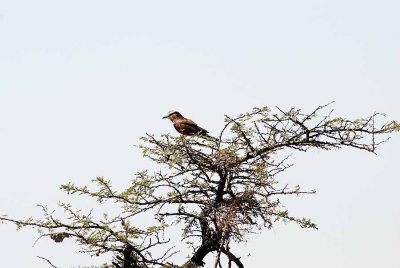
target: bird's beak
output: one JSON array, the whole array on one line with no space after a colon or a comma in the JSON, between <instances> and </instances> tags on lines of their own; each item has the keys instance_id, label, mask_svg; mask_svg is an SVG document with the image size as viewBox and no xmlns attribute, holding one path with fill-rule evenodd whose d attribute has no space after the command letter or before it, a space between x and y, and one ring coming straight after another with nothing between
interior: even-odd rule
<instances>
[{"instance_id":1,"label":"bird's beak","mask_svg":"<svg viewBox=\"0 0 400 268\"><path fill-rule=\"evenodd\" d=\"M169 116L166 116L162 117L162 119L167 119L168 117Z\"/></svg>"}]
</instances>

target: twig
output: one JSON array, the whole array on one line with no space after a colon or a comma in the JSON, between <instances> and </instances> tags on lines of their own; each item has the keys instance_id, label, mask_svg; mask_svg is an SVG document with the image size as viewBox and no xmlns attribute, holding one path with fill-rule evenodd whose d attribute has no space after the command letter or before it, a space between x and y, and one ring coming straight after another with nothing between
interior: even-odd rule
<instances>
[{"instance_id":1,"label":"twig","mask_svg":"<svg viewBox=\"0 0 400 268\"><path fill-rule=\"evenodd\" d=\"M39 256L36 256L39 258L44 260L50 264L52 266L50 267L57 268L59 268L53 264L52 263L51 261L43 257Z\"/></svg>"}]
</instances>

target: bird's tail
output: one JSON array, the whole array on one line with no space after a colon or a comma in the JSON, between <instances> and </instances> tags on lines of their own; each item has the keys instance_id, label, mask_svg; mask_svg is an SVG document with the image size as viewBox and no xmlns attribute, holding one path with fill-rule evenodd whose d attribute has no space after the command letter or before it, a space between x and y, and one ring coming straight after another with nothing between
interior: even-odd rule
<instances>
[{"instance_id":1,"label":"bird's tail","mask_svg":"<svg viewBox=\"0 0 400 268\"><path fill-rule=\"evenodd\" d=\"M215 142L218 142L220 140L218 138L211 136L207 134L207 136L206 137Z\"/></svg>"},{"instance_id":2,"label":"bird's tail","mask_svg":"<svg viewBox=\"0 0 400 268\"><path fill-rule=\"evenodd\" d=\"M208 130L207 132L200 132L199 135L208 140L217 141L219 141L219 139L212 136L208 134Z\"/></svg>"},{"instance_id":3,"label":"bird's tail","mask_svg":"<svg viewBox=\"0 0 400 268\"><path fill-rule=\"evenodd\" d=\"M208 134L209 133L206 129L199 127L199 132L196 134L203 137L209 140L215 141L219 141L220 140Z\"/></svg>"}]
</instances>

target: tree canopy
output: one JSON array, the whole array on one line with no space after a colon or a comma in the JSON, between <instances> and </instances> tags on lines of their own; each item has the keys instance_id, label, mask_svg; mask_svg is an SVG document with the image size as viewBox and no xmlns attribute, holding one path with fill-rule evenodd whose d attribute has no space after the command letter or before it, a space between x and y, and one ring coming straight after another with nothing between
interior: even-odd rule
<instances>
[{"instance_id":1,"label":"tree canopy","mask_svg":"<svg viewBox=\"0 0 400 268\"><path fill-rule=\"evenodd\" d=\"M39 238L48 237L59 244L67 239L74 239L84 253L98 255L111 252L115 257L102 267L132 268L137 267L199 267L204 265L204 258L212 252L216 255L213 267L222 267L222 255L226 256L227 263L225 267L244 267L239 255L231 250L232 243L243 243L251 232L259 232L270 228L279 221L292 222L303 228L317 229L317 225L310 219L294 217L281 204L280 196L314 194L315 190L304 190L298 185L290 186L279 183L279 175L292 165L288 161L290 150L306 152L311 149L331 150L349 147L375 154L378 146L390 138L388 134L400 131L400 124L395 121L386 121L384 114L376 113L364 118L350 119L334 117L329 104L318 107L308 114L298 109L283 110L277 107L273 110L267 107L257 108L234 117L226 116L220 132L216 138L197 136L190 137L166 134L159 136L148 134L141 138L140 148L144 156L155 163L155 171L138 171L128 188L121 190L114 189L110 180L100 177L94 179L95 186L78 186L71 182L61 186L61 190L68 194L88 196L100 203L112 203L121 210L115 216L105 210L101 218L75 208L69 203L58 203L59 207L67 217L56 217L54 210L40 204L44 216L40 219L17 219L4 215L0 219L4 223L14 223L18 228L33 227L39 231ZM183 264L173 264L170 260L176 251L169 230L177 224L181 229L182 242L186 244L190 256ZM149 226L140 226L144 216L155 219Z\"/></svg>"}]
</instances>

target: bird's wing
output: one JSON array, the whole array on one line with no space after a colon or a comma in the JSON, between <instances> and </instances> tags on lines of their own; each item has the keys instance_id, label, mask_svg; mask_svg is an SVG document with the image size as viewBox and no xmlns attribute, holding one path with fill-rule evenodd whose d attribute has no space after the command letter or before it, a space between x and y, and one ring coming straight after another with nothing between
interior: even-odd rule
<instances>
[{"instance_id":1,"label":"bird's wing","mask_svg":"<svg viewBox=\"0 0 400 268\"><path fill-rule=\"evenodd\" d=\"M188 126L189 127L194 130L198 130L196 132L208 133L208 131L204 129L199 126L193 121L192 120L187 118L184 118L179 120L179 124L183 124Z\"/></svg>"},{"instance_id":2,"label":"bird's wing","mask_svg":"<svg viewBox=\"0 0 400 268\"><path fill-rule=\"evenodd\" d=\"M179 122L185 124L190 125L195 127L199 127L198 126L195 122L190 119L186 118L182 118L184 119L179 120Z\"/></svg>"}]
</instances>

